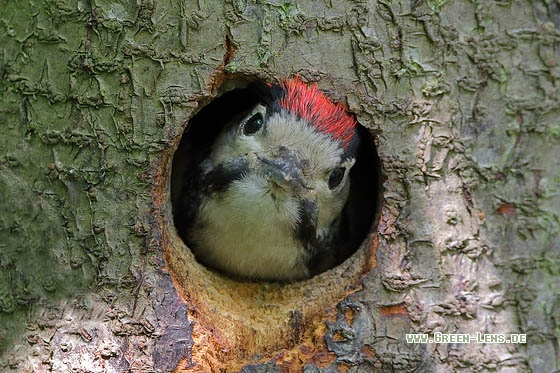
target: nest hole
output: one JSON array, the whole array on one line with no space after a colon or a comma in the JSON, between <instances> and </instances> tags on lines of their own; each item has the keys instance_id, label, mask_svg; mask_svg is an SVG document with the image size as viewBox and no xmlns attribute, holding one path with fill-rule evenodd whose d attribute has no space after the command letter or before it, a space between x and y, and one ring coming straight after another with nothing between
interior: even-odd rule
<instances>
[{"instance_id":1,"label":"nest hole","mask_svg":"<svg viewBox=\"0 0 560 373\"><path fill-rule=\"evenodd\" d=\"M253 281L236 278L207 267L200 263L190 249L185 234L175 227L173 212L183 187L182 181L192 167L202 161L199 150L210 147L222 129L225 119L256 104L257 97L251 96L246 87L256 80L243 76L226 77L214 98L201 98L199 109L186 124L182 134L177 137L174 147L166 154L161 172L165 182L161 183L155 194L160 196L155 205L160 211L157 229L162 241L167 268L170 273L178 290L188 305L190 319L195 321L193 359L203 361L208 368L216 368L216 361L229 362L231 369L237 361L240 365L270 356L275 351L292 348L314 338L315 334L324 326L324 320L339 301L360 287L362 277L375 267L375 252L377 248L376 222L381 201L380 190L380 166L373 137L367 129L360 125L357 131L361 139L356 163L351 171L351 187L349 201L357 211L352 248L336 266L305 280L290 283ZM219 119L207 121L208 116Z\"/></svg>"}]
</instances>

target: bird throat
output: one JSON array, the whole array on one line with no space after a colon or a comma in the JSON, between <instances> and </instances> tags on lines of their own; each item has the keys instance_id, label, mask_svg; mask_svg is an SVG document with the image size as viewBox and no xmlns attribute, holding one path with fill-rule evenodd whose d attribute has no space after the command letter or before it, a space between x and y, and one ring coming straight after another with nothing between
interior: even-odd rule
<instances>
[{"instance_id":1,"label":"bird throat","mask_svg":"<svg viewBox=\"0 0 560 373\"><path fill-rule=\"evenodd\" d=\"M281 280L308 277L308 271L305 265L307 252L294 233L300 219L300 204L296 199L286 197L281 191L273 192L270 184L263 175L253 172L234 182L222 194L219 198L209 198L201 205L199 222L194 227L192 236L196 250L195 254L202 262L225 272L244 277L267 280Z\"/></svg>"}]
</instances>

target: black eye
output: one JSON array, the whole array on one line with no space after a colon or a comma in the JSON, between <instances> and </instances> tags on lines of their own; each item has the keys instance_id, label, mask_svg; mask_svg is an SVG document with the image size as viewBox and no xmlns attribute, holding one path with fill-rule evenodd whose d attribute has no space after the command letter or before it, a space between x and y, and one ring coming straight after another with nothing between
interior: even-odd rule
<instances>
[{"instance_id":1,"label":"black eye","mask_svg":"<svg viewBox=\"0 0 560 373\"><path fill-rule=\"evenodd\" d=\"M261 113L257 113L247 120L243 127L243 134L248 136L254 134L259 131L263 124L263 117Z\"/></svg>"},{"instance_id":2,"label":"black eye","mask_svg":"<svg viewBox=\"0 0 560 373\"><path fill-rule=\"evenodd\" d=\"M334 169L333 169L329 177L328 184L330 189L334 189L335 188L340 184L344 177L345 172L345 168L343 167L338 167Z\"/></svg>"}]
</instances>

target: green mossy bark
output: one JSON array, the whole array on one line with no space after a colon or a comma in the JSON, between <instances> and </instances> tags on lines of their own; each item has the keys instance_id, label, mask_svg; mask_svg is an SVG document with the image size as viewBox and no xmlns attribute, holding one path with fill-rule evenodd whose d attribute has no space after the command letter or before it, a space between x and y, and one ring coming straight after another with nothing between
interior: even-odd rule
<instances>
[{"instance_id":1,"label":"green mossy bark","mask_svg":"<svg viewBox=\"0 0 560 373\"><path fill-rule=\"evenodd\" d=\"M338 305L338 320L327 327L327 347L338 357L329 370L345 365L360 369L466 371L470 369L554 371L559 369L560 183L560 9L555 1L294 1L85 1L0 1L0 357L1 370L170 370L191 347L189 326L168 278L161 271L162 249L149 243L154 166L201 99L213 96L213 82L223 71L275 79L296 73L345 99L362 124L377 134L385 181L378 270L366 276L363 289ZM406 345L404 332L527 333L526 345ZM380 310L392 305L404 305L409 317L388 316ZM348 307L356 311L356 322L347 326L342 316ZM188 341L172 354L161 345L181 340ZM273 369L274 361L256 369ZM364 347L375 351L374 355L364 353ZM177 335L167 325L176 325Z\"/></svg>"}]
</instances>

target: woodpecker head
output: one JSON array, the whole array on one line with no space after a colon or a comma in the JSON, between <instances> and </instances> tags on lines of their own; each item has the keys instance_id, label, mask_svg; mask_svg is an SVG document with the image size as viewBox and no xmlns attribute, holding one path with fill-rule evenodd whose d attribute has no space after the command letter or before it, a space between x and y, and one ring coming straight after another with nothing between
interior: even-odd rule
<instances>
[{"instance_id":1,"label":"woodpecker head","mask_svg":"<svg viewBox=\"0 0 560 373\"><path fill-rule=\"evenodd\" d=\"M344 106L332 102L314 85L308 85L297 79L288 79L277 85L264 85L256 90L254 103L236 113L217 137L199 164L199 175L190 175L200 181L191 183L195 195L187 199L196 211L191 211L186 240L199 260L208 265L240 277L269 280L292 280L301 279L331 267L339 261L336 245L340 244L341 214L347 202L350 189L349 173L355 163L358 140L355 119L347 113Z\"/></svg>"}]
</instances>

